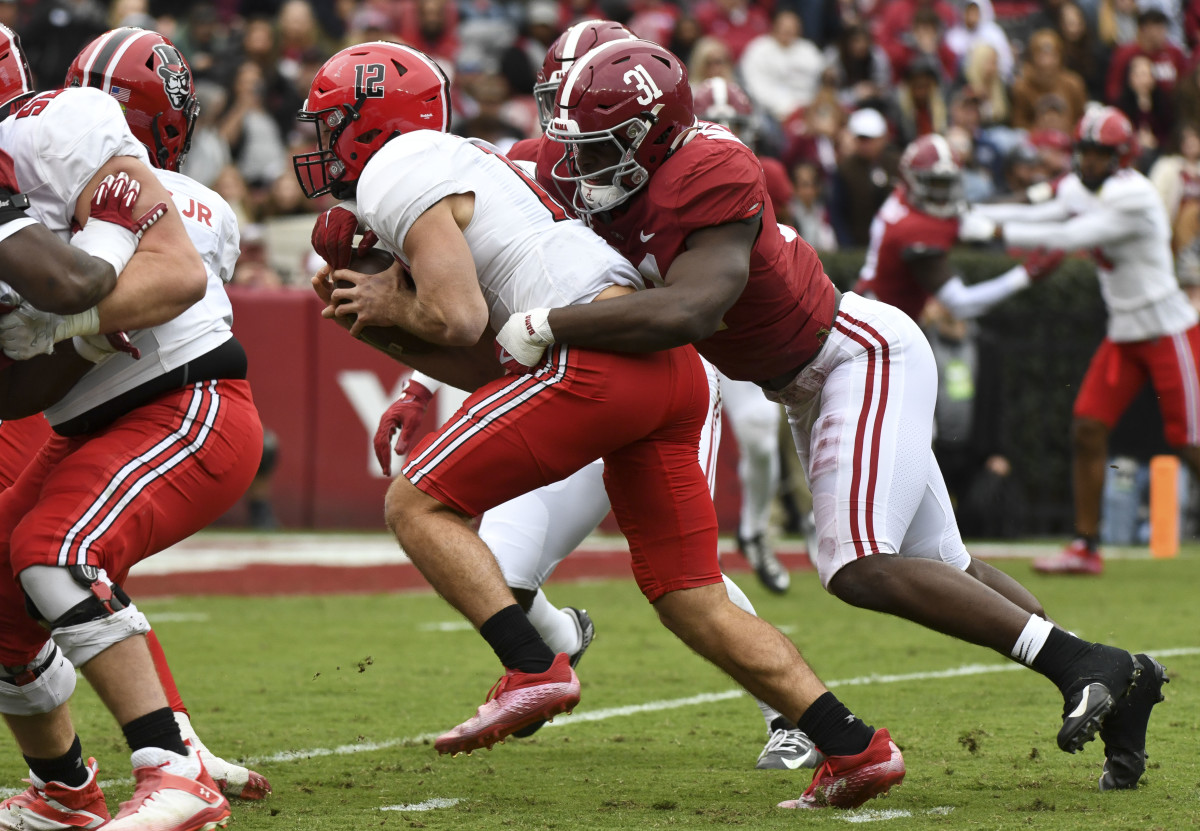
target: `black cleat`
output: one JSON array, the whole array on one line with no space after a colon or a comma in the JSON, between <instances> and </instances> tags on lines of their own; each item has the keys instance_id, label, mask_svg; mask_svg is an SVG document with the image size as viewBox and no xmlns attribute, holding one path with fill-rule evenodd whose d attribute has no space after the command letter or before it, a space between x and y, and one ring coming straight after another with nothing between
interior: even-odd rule
<instances>
[{"instance_id":1,"label":"black cleat","mask_svg":"<svg viewBox=\"0 0 1200 831\"><path fill-rule=\"evenodd\" d=\"M1129 652L1101 644L1092 644L1092 650L1097 664L1092 671L1085 671L1064 693L1063 723L1057 737L1058 746L1065 752L1075 753L1094 738L1108 717L1133 687L1142 670L1141 664Z\"/></svg>"},{"instance_id":2,"label":"black cleat","mask_svg":"<svg viewBox=\"0 0 1200 831\"><path fill-rule=\"evenodd\" d=\"M1099 791L1136 788L1145 768L1145 747L1148 722L1154 705L1164 700L1161 687L1169 681L1164 667L1146 654L1135 655L1143 670L1131 691L1119 703L1100 730L1100 736L1105 746L1105 762L1102 776L1099 781Z\"/></svg>"},{"instance_id":3,"label":"black cleat","mask_svg":"<svg viewBox=\"0 0 1200 831\"><path fill-rule=\"evenodd\" d=\"M770 591L777 594L784 594L790 586L790 576L786 568L781 564L772 548L761 533L749 538L737 536L738 550L753 568L761 584ZM816 556L814 551L810 556Z\"/></svg>"},{"instance_id":4,"label":"black cleat","mask_svg":"<svg viewBox=\"0 0 1200 831\"><path fill-rule=\"evenodd\" d=\"M563 610L571 614L576 620L581 632L581 648L570 657L569 662L572 669L576 667L593 640L595 632L593 621L585 610L564 606ZM515 738L527 738L542 728L547 722L542 720L530 724L511 734Z\"/></svg>"}]
</instances>

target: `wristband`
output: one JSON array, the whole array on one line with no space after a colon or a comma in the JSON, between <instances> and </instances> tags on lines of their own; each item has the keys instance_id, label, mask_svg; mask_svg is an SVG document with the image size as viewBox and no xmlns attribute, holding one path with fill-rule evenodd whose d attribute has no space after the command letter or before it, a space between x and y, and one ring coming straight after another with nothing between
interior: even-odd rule
<instances>
[{"instance_id":1,"label":"wristband","mask_svg":"<svg viewBox=\"0 0 1200 831\"><path fill-rule=\"evenodd\" d=\"M99 333L99 319L98 308L94 306L80 313L63 316L55 326L54 339L55 343L78 336L85 336Z\"/></svg>"},{"instance_id":2,"label":"wristband","mask_svg":"<svg viewBox=\"0 0 1200 831\"><path fill-rule=\"evenodd\" d=\"M443 385L443 382L422 373L414 370L406 381L405 390L409 384L418 384L426 388L430 394L436 393Z\"/></svg>"},{"instance_id":3,"label":"wristband","mask_svg":"<svg viewBox=\"0 0 1200 831\"><path fill-rule=\"evenodd\" d=\"M71 238L71 244L92 256L102 259L111 264L118 275L123 271L136 252L138 241L137 235L117 224L91 218L83 228Z\"/></svg>"},{"instance_id":4,"label":"wristband","mask_svg":"<svg viewBox=\"0 0 1200 831\"><path fill-rule=\"evenodd\" d=\"M525 316L523 321L527 337L530 342L540 346L548 346L556 342L548 320L548 316L551 310L547 308L539 308L530 311Z\"/></svg>"}]
</instances>

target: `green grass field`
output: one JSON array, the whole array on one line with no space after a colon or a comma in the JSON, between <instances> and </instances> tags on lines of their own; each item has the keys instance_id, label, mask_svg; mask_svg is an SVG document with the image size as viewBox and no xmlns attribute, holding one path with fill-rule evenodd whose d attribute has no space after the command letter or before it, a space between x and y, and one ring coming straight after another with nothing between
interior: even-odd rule
<instances>
[{"instance_id":1,"label":"green grass field","mask_svg":"<svg viewBox=\"0 0 1200 831\"><path fill-rule=\"evenodd\" d=\"M580 667L584 699L573 718L561 718L534 737L453 759L435 754L431 737L470 715L499 673L488 647L438 598L428 593L253 599L221 597L142 602L168 653L199 734L220 755L248 760L272 781L275 793L265 802L235 804L231 829L576 829L841 827L847 822L877 821L886 829L1179 829L1200 827L1200 694L1194 680L1200 676L1200 552L1193 547L1173 561L1113 560L1103 578L1036 578L1024 560L997 562L1038 594L1055 618L1081 635L1160 656L1172 679L1150 725L1150 767L1138 791L1099 794L1096 785L1103 757L1098 740L1071 757L1055 747L1062 698L1048 681L993 654L894 619L849 608L823 593L813 572L796 574L787 597L768 596L748 575L739 578L762 616L785 630L843 701L870 723L889 727L904 752L909 771L903 787L855 812L792 812L773 807L805 789L812 772L757 771L752 767L766 737L759 711L726 677L689 652L662 628L630 580L551 585L556 602L586 607L597 623L597 638ZM111 809L132 792L127 752L118 730L82 681L73 708L86 754L98 757ZM10 738L0 739L0 785L13 792L26 769Z\"/></svg>"}]
</instances>

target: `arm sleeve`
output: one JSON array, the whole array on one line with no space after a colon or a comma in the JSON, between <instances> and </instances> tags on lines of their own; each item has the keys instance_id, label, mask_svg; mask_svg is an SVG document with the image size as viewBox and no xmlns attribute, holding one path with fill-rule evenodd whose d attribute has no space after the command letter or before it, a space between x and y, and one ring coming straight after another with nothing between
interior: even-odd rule
<instances>
[{"instance_id":1,"label":"arm sleeve","mask_svg":"<svg viewBox=\"0 0 1200 831\"><path fill-rule=\"evenodd\" d=\"M1034 205L1015 203L975 204L970 207L972 211L999 223L1020 222L1036 223L1041 222L1060 222L1066 220L1071 216L1066 204L1056 198Z\"/></svg>"},{"instance_id":2,"label":"arm sleeve","mask_svg":"<svg viewBox=\"0 0 1200 831\"><path fill-rule=\"evenodd\" d=\"M1070 251L1093 248L1102 245L1111 244L1139 233L1139 224L1131 221L1124 213L1109 207L1103 207L1061 222L1008 222L1003 225L1004 240L1007 244L1022 248L1034 248L1043 247L1055 250Z\"/></svg>"},{"instance_id":3,"label":"arm sleeve","mask_svg":"<svg viewBox=\"0 0 1200 831\"><path fill-rule=\"evenodd\" d=\"M967 286L957 274L947 280L934 296L956 317L962 319L972 319L985 313L996 304L1028 286L1031 281L1024 266L1016 266L1011 270L991 279Z\"/></svg>"}]
</instances>

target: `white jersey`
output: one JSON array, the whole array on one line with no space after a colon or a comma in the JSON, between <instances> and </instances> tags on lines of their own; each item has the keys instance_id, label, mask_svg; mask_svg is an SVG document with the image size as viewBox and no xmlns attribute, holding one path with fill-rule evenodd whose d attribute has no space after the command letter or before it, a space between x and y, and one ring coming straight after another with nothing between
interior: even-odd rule
<instances>
[{"instance_id":1,"label":"white jersey","mask_svg":"<svg viewBox=\"0 0 1200 831\"><path fill-rule=\"evenodd\" d=\"M1005 242L1016 247L1091 251L1097 263L1101 291L1109 313L1107 335L1113 342L1133 342L1179 333L1197 324L1197 313L1179 287L1174 271L1170 245L1171 230L1163 203L1152 183L1135 170L1124 169L1109 177L1097 192L1089 191L1074 172L1061 179L1054 199L1038 205L978 205L972 209L1003 224Z\"/></svg>"},{"instance_id":2,"label":"white jersey","mask_svg":"<svg viewBox=\"0 0 1200 831\"><path fill-rule=\"evenodd\" d=\"M207 269L208 289L205 298L166 324L129 334L142 355L139 361L123 353L114 354L89 371L60 402L44 413L52 425L62 423L214 349L231 337L232 308L222 286L230 280L239 251L238 227L231 209L218 194L180 174L156 170L159 180L171 191L174 203ZM131 134L118 101L96 88L70 88L37 96L0 125L0 147L12 156L18 183L30 201L30 214L65 240L69 240L77 200L99 169L116 156L132 156L150 168L146 150Z\"/></svg>"},{"instance_id":3,"label":"white jersey","mask_svg":"<svg viewBox=\"0 0 1200 831\"><path fill-rule=\"evenodd\" d=\"M463 233L472 253L493 329L500 329L512 313L539 307L559 307L589 302L609 285L623 285L638 289L645 287L639 272L581 221L571 218L538 184L485 143L424 129L392 138L366 165L357 187L357 203L353 207L362 222L377 234L382 245L406 262L402 247L411 226L424 212L448 195L474 193L475 213Z\"/></svg>"},{"instance_id":4,"label":"white jersey","mask_svg":"<svg viewBox=\"0 0 1200 831\"><path fill-rule=\"evenodd\" d=\"M207 287L205 297L170 321L152 328L129 333L141 356L139 361L124 353L116 353L100 362L79 381L62 400L44 412L51 425L60 424L209 352L232 337L232 306L223 286L231 280L240 251L240 238L237 220L230 206L215 192L182 174L163 170L154 170L160 181L170 192L191 241L203 260L207 276Z\"/></svg>"}]
</instances>

